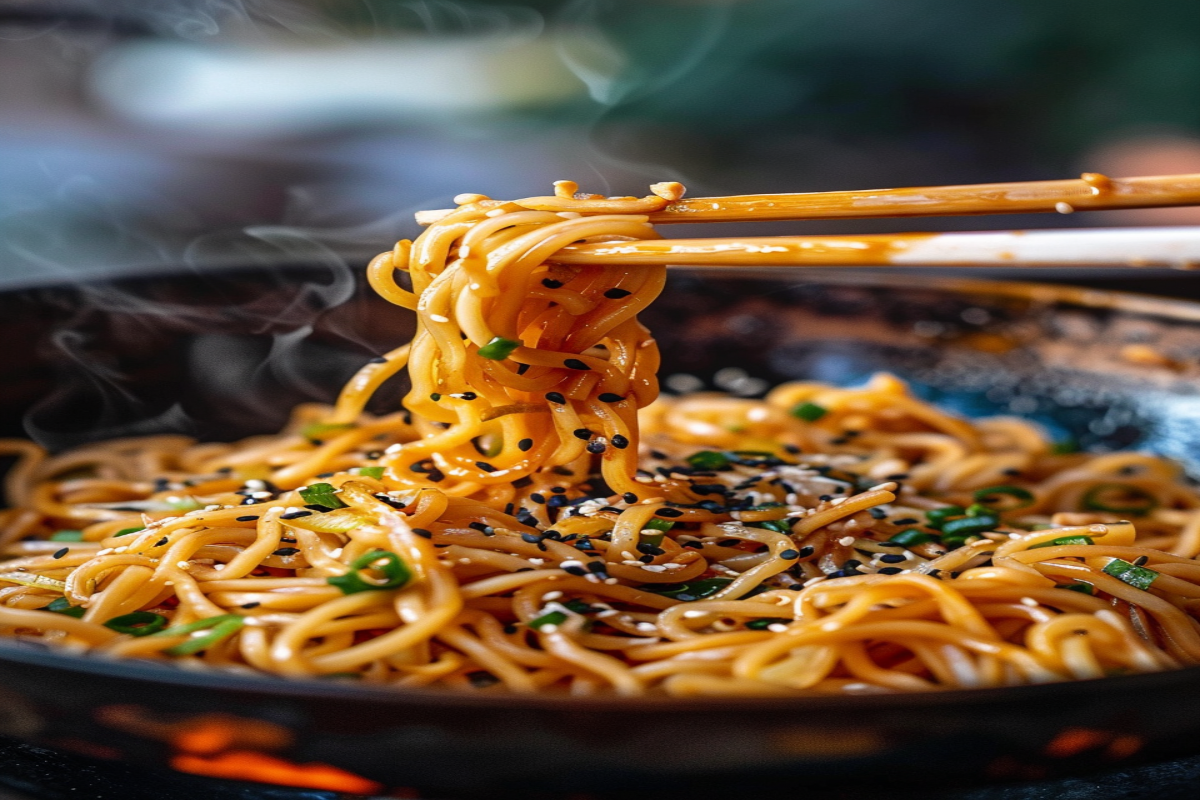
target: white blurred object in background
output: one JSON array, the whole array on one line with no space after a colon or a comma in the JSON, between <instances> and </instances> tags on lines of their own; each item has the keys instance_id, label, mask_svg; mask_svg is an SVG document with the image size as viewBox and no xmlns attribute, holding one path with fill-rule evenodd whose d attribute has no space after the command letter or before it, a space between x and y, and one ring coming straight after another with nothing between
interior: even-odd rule
<instances>
[{"instance_id":1,"label":"white blurred object in background","mask_svg":"<svg viewBox=\"0 0 1200 800\"><path fill-rule=\"evenodd\" d=\"M471 36L413 37L322 46L202 46L181 42L133 42L116 47L92 72L92 89L100 102L114 112L142 123L218 133L266 136L375 122L420 121L432 117L495 113L554 105L587 95L587 88L560 56L563 42L547 37Z\"/></svg>"}]
</instances>

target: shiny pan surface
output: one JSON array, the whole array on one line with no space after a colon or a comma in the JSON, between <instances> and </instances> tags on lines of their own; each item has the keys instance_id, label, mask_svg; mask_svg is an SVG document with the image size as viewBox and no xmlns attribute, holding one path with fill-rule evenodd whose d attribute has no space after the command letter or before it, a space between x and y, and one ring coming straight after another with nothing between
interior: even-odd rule
<instances>
[{"instance_id":1,"label":"shiny pan surface","mask_svg":"<svg viewBox=\"0 0 1200 800\"><path fill-rule=\"evenodd\" d=\"M1103 769L1143 760L1200 752L1200 669L1049 685L926 694L709 700L537 697L371 689L337 681L294 681L76 656L0 639L0 736L87 755L194 772L233 756L274 767L279 782L370 794L414 786L428 796L566 793L706 796L802 785L1026 780ZM1200 463L1200 304L1079 288L908 277L851 277L793 270L675 272L662 300L643 316L663 346L665 387L711 387L749 394L784 380L806 378L851 385L883 369L910 381L920 395L971 416L1012 412L1039 420L1056 435L1095 449L1146 448L1177 458L1197 473ZM344 266L331 262L10 290L0 294L0 425L3 435L31 435L54 449L116 436L171 431L220 440L276 430L297 401L328 400L359 364L412 335L412 316L377 299ZM380 401L396 403L404 387L397 384Z\"/></svg>"}]
</instances>

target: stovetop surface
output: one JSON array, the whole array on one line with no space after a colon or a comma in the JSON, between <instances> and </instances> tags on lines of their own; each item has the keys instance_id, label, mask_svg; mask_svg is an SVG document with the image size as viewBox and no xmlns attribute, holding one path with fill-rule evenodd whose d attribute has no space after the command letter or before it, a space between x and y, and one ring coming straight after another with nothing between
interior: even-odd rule
<instances>
[{"instance_id":1,"label":"stovetop surface","mask_svg":"<svg viewBox=\"0 0 1200 800\"><path fill-rule=\"evenodd\" d=\"M349 800L350 796L328 791L267 786L215 780L173 773L150 773L127 764L91 760L0 738L0 800L243 800ZM1200 755L1170 762L1076 778L1042 782L965 788L804 787L792 781L778 789L781 793L806 800L1144 800L1194 800L1200 796ZM669 800L661 795L644 799L631 792L622 796L627 800ZM584 800L587 795L574 795L568 800ZM536 800L557 800L546 796Z\"/></svg>"}]
</instances>

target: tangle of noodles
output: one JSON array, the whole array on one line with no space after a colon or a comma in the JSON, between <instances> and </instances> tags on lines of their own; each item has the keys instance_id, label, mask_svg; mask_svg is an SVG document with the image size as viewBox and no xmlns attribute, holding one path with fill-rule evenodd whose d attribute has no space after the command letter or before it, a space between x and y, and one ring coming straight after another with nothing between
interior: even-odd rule
<instances>
[{"instance_id":1,"label":"tangle of noodles","mask_svg":"<svg viewBox=\"0 0 1200 800\"><path fill-rule=\"evenodd\" d=\"M6 479L11 508L1 512L0 634L103 655L180 661L283 675L484 691L705 695L918 691L1087 678L1200 664L1200 497L1165 460L1136 453L1058 454L1033 425L1010 417L967 422L913 398L899 380L881 374L859 389L793 382L756 401L706 394L656 400L657 346L636 316L664 286L664 268L564 267L547 260L568 243L655 237L645 218L682 194L679 184L659 184L646 199L589 197L563 181L554 196L507 202L461 195L455 212L371 262L368 279L379 294L419 316L415 339L362 367L332 408L302 406L285 432L232 444L197 443L175 435L113 441L51 456L27 441L2 443L20 461ZM377 418L363 412L371 393L406 366L413 386L401 409Z\"/></svg>"}]
</instances>

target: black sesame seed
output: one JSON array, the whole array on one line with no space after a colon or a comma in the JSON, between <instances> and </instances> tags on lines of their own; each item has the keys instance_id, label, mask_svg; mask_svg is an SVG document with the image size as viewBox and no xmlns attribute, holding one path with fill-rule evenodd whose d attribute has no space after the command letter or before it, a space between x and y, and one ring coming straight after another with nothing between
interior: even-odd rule
<instances>
[{"instance_id":1,"label":"black sesame seed","mask_svg":"<svg viewBox=\"0 0 1200 800\"><path fill-rule=\"evenodd\" d=\"M570 369L583 371L590 370L590 367L584 362L578 359L572 359L574 358L564 360L564 366Z\"/></svg>"},{"instance_id":2,"label":"black sesame seed","mask_svg":"<svg viewBox=\"0 0 1200 800\"><path fill-rule=\"evenodd\" d=\"M917 524L919 520L912 518L901 518L890 521L894 525L912 525Z\"/></svg>"},{"instance_id":3,"label":"black sesame seed","mask_svg":"<svg viewBox=\"0 0 1200 800\"><path fill-rule=\"evenodd\" d=\"M655 513L656 516L667 518L677 518L683 516L683 512L677 509L671 508L660 508Z\"/></svg>"},{"instance_id":4,"label":"black sesame seed","mask_svg":"<svg viewBox=\"0 0 1200 800\"><path fill-rule=\"evenodd\" d=\"M660 451L656 450L650 450L649 455L653 458L659 460L664 460L668 458L668 456Z\"/></svg>"},{"instance_id":5,"label":"black sesame seed","mask_svg":"<svg viewBox=\"0 0 1200 800\"><path fill-rule=\"evenodd\" d=\"M560 404L565 404L566 400L564 396L558 392L548 392L545 396L546 400L553 403Z\"/></svg>"},{"instance_id":6,"label":"black sesame seed","mask_svg":"<svg viewBox=\"0 0 1200 800\"><path fill-rule=\"evenodd\" d=\"M560 288L563 284L562 282L554 279L546 278L541 281L543 286L553 289Z\"/></svg>"},{"instance_id":7,"label":"black sesame seed","mask_svg":"<svg viewBox=\"0 0 1200 800\"><path fill-rule=\"evenodd\" d=\"M164 536L157 542L152 546L159 547L164 545L169 542L169 537Z\"/></svg>"},{"instance_id":8,"label":"black sesame seed","mask_svg":"<svg viewBox=\"0 0 1200 800\"><path fill-rule=\"evenodd\" d=\"M791 549L787 549L779 552L779 557L786 560L794 560L799 558L800 554L797 550Z\"/></svg>"},{"instance_id":9,"label":"black sesame seed","mask_svg":"<svg viewBox=\"0 0 1200 800\"><path fill-rule=\"evenodd\" d=\"M592 431L586 428L581 428L573 430L573 435L577 438L582 440L586 440L590 439L592 435Z\"/></svg>"},{"instance_id":10,"label":"black sesame seed","mask_svg":"<svg viewBox=\"0 0 1200 800\"><path fill-rule=\"evenodd\" d=\"M910 477L908 473L897 473L886 476L886 480L893 481L899 481L906 480Z\"/></svg>"},{"instance_id":11,"label":"black sesame seed","mask_svg":"<svg viewBox=\"0 0 1200 800\"><path fill-rule=\"evenodd\" d=\"M863 565L860 560L851 558L846 560L843 565L843 568L856 568Z\"/></svg>"},{"instance_id":12,"label":"black sesame seed","mask_svg":"<svg viewBox=\"0 0 1200 800\"><path fill-rule=\"evenodd\" d=\"M586 566L589 571L595 574L607 574L607 571L605 562L597 561L591 561Z\"/></svg>"},{"instance_id":13,"label":"black sesame seed","mask_svg":"<svg viewBox=\"0 0 1200 800\"><path fill-rule=\"evenodd\" d=\"M461 393L460 398L466 401L472 401L477 399L477 393L468 391Z\"/></svg>"},{"instance_id":14,"label":"black sesame seed","mask_svg":"<svg viewBox=\"0 0 1200 800\"><path fill-rule=\"evenodd\" d=\"M886 567L878 570L878 574L890 575L894 574L898 574L904 571L900 568L896 567Z\"/></svg>"},{"instance_id":15,"label":"black sesame seed","mask_svg":"<svg viewBox=\"0 0 1200 800\"><path fill-rule=\"evenodd\" d=\"M524 488L532 485L533 481L531 477L527 476L526 477L520 478L511 482L511 485L515 488Z\"/></svg>"},{"instance_id":16,"label":"black sesame seed","mask_svg":"<svg viewBox=\"0 0 1200 800\"><path fill-rule=\"evenodd\" d=\"M543 536L539 534L529 533L522 533L521 536L522 540L528 543L532 543L536 544L542 542Z\"/></svg>"},{"instance_id":17,"label":"black sesame seed","mask_svg":"<svg viewBox=\"0 0 1200 800\"><path fill-rule=\"evenodd\" d=\"M479 469L485 472L490 473L494 472L496 469L494 466L486 462L478 461L474 463Z\"/></svg>"},{"instance_id":18,"label":"black sesame seed","mask_svg":"<svg viewBox=\"0 0 1200 800\"><path fill-rule=\"evenodd\" d=\"M611 299L620 299L628 296L632 293L628 290L618 288L613 288L604 292L604 297Z\"/></svg>"},{"instance_id":19,"label":"black sesame seed","mask_svg":"<svg viewBox=\"0 0 1200 800\"><path fill-rule=\"evenodd\" d=\"M503 629L505 633L511 635L517 633L518 627L514 624L506 624Z\"/></svg>"},{"instance_id":20,"label":"black sesame seed","mask_svg":"<svg viewBox=\"0 0 1200 800\"><path fill-rule=\"evenodd\" d=\"M1131 563L1135 566L1142 566L1147 563L1149 556L1143 555L1133 559L1135 560Z\"/></svg>"},{"instance_id":21,"label":"black sesame seed","mask_svg":"<svg viewBox=\"0 0 1200 800\"><path fill-rule=\"evenodd\" d=\"M273 555L285 557L295 555L301 551L297 548L288 547L278 549L273 552Z\"/></svg>"},{"instance_id":22,"label":"black sesame seed","mask_svg":"<svg viewBox=\"0 0 1200 800\"><path fill-rule=\"evenodd\" d=\"M259 519L259 515L246 515L244 516L240 516L236 518L236 521L254 521Z\"/></svg>"},{"instance_id":23,"label":"black sesame seed","mask_svg":"<svg viewBox=\"0 0 1200 800\"><path fill-rule=\"evenodd\" d=\"M522 363L518 365L516 372L519 375L524 375L529 369L531 365L529 364Z\"/></svg>"},{"instance_id":24,"label":"black sesame seed","mask_svg":"<svg viewBox=\"0 0 1200 800\"><path fill-rule=\"evenodd\" d=\"M423 538L430 539L432 538L432 532L426 529L422 528L412 528L412 533Z\"/></svg>"},{"instance_id":25,"label":"black sesame seed","mask_svg":"<svg viewBox=\"0 0 1200 800\"><path fill-rule=\"evenodd\" d=\"M256 601L252 601L254 602L249 602L241 605L240 607L244 609L252 609L260 606L262 602Z\"/></svg>"},{"instance_id":26,"label":"black sesame seed","mask_svg":"<svg viewBox=\"0 0 1200 800\"><path fill-rule=\"evenodd\" d=\"M612 436L610 440L612 445L618 449L624 449L628 447L630 443L627 437L617 433L616 435Z\"/></svg>"},{"instance_id":27,"label":"black sesame seed","mask_svg":"<svg viewBox=\"0 0 1200 800\"><path fill-rule=\"evenodd\" d=\"M823 502L827 502L833 499L832 495L826 494L822 494L824 495L820 495L818 499Z\"/></svg>"},{"instance_id":28,"label":"black sesame seed","mask_svg":"<svg viewBox=\"0 0 1200 800\"><path fill-rule=\"evenodd\" d=\"M547 501L543 494L537 493L531 493L530 498L534 503L543 504Z\"/></svg>"},{"instance_id":29,"label":"black sesame seed","mask_svg":"<svg viewBox=\"0 0 1200 800\"><path fill-rule=\"evenodd\" d=\"M53 553L52 558L56 559L60 559L69 553L69 548L65 547Z\"/></svg>"},{"instance_id":30,"label":"black sesame seed","mask_svg":"<svg viewBox=\"0 0 1200 800\"><path fill-rule=\"evenodd\" d=\"M387 359L383 357L374 357L367 363L376 364L382 364L389 363Z\"/></svg>"},{"instance_id":31,"label":"black sesame seed","mask_svg":"<svg viewBox=\"0 0 1200 800\"><path fill-rule=\"evenodd\" d=\"M639 499L637 495L631 492L627 492L623 494L622 499L628 504L633 504L638 503Z\"/></svg>"},{"instance_id":32,"label":"black sesame seed","mask_svg":"<svg viewBox=\"0 0 1200 800\"><path fill-rule=\"evenodd\" d=\"M879 556L879 560L884 563L894 564L895 563L901 563L907 560L906 556L899 554L889 554L891 553Z\"/></svg>"},{"instance_id":33,"label":"black sesame seed","mask_svg":"<svg viewBox=\"0 0 1200 800\"><path fill-rule=\"evenodd\" d=\"M441 393L430 393L430 399L435 402L440 401L441 397Z\"/></svg>"},{"instance_id":34,"label":"black sesame seed","mask_svg":"<svg viewBox=\"0 0 1200 800\"><path fill-rule=\"evenodd\" d=\"M281 515L280 519L295 519L303 517L310 516L313 512L305 510L303 511L296 511Z\"/></svg>"},{"instance_id":35,"label":"black sesame seed","mask_svg":"<svg viewBox=\"0 0 1200 800\"><path fill-rule=\"evenodd\" d=\"M602 393L598 396L598 400L605 403L614 403L623 401L625 398L618 394L606 392L607 393Z\"/></svg>"},{"instance_id":36,"label":"black sesame seed","mask_svg":"<svg viewBox=\"0 0 1200 800\"><path fill-rule=\"evenodd\" d=\"M794 591L799 591L804 588L803 584L795 583L788 586L787 589Z\"/></svg>"},{"instance_id":37,"label":"black sesame seed","mask_svg":"<svg viewBox=\"0 0 1200 800\"><path fill-rule=\"evenodd\" d=\"M603 442L597 441L590 441L586 447L587 451L594 454L601 454L606 451L606 446Z\"/></svg>"},{"instance_id":38,"label":"black sesame seed","mask_svg":"<svg viewBox=\"0 0 1200 800\"><path fill-rule=\"evenodd\" d=\"M523 452L527 452L532 448L534 443L532 439L526 438L518 441L517 445L518 449Z\"/></svg>"},{"instance_id":39,"label":"black sesame seed","mask_svg":"<svg viewBox=\"0 0 1200 800\"><path fill-rule=\"evenodd\" d=\"M584 576L588 573L584 568L573 565L562 567L562 570L573 576Z\"/></svg>"}]
</instances>

